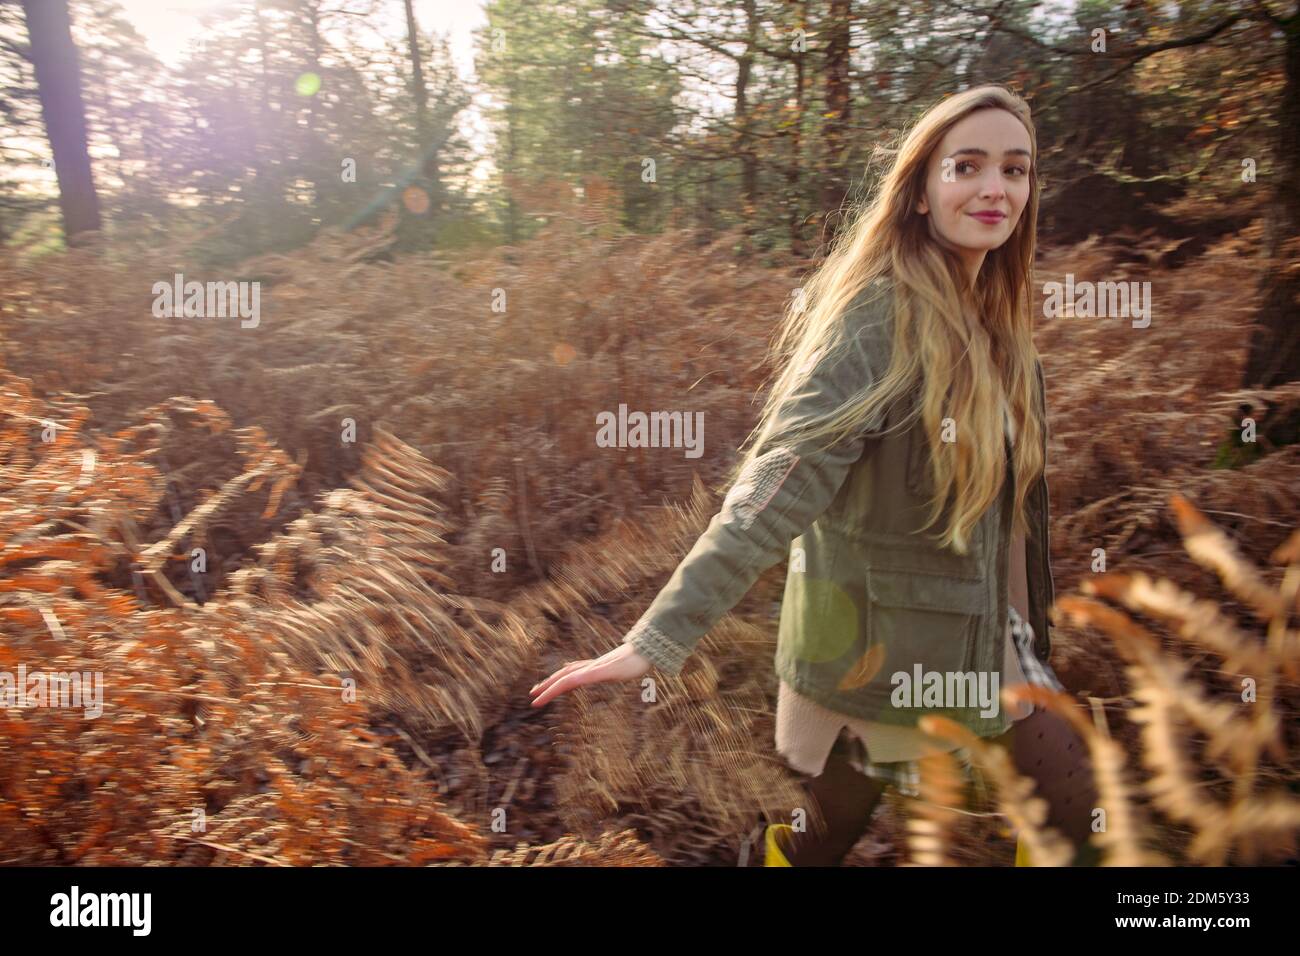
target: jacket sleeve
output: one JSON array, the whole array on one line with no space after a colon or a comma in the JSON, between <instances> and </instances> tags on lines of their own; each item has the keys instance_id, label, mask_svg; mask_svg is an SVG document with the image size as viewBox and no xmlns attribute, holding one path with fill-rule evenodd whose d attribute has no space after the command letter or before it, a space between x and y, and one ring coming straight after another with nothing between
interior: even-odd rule
<instances>
[{"instance_id":1,"label":"jacket sleeve","mask_svg":"<svg viewBox=\"0 0 1300 956\"><path fill-rule=\"evenodd\" d=\"M845 342L832 351L814 354L811 369L777 410L775 427L760 445L754 458L725 496L723 505L649 607L623 639L661 670L675 676L704 635L741 600L762 573L788 555L790 543L807 530L830 505L863 451L867 439L884 417L881 412L848 438L827 447L828 435L809 441L798 438L800 431L817 417L836 411L874 382L888 356L881 353L888 343L880 335L890 299L878 296L848 311Z\"/></svg>"}]
</instances>

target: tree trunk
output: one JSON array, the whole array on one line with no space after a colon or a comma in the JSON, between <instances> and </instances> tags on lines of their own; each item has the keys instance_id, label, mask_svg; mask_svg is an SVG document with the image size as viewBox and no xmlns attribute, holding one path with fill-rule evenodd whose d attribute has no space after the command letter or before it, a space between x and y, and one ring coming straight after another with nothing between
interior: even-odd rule
<instances>
[{"instance_id":1,"label":"tree trunk","mask_svg":"<svg viewBox=\"0 0 1300 956\"><path fill-rule=\"evenodd\" d=\"M87 142L86 122L77 51L72 39L66 0L23 0L30 45L30 55L35 69L42 112L54 160L60 195L59 200L66 242L69 247L87 244L102 227L99 202L94 184Z\"/></svg>"},{"instance_id":2,"label":"tree trunk","mask_svg":"<svg viewBox=\"0 0 1300 956\"><path fill-rule=\"evenodd\" d=\"M1274 154L1278 169L1268 243L1268 255L1283 263L1293 261L1296 251L1296 237L1300 235L1300 62L1300 13L1283 21L1285 41L1285 80L1277 122L1278 140ZM1278 269L1264 275L1263 294L1242 379L1243 387L1268 387L1300 379L1300 329L1296 323L1300 315L1300 274L1292 270ZM1274 444L1292 444L1300 439L1300 414L1291 414L1282 421L1259 422L1259 427Z\"/></svg>"},{"instance_id":3,"label":"tree trunk","mask_svg":"<svg viewBox=\"0 0 1300 956\"><path fill-rule=\"evenodd\" d=\"M427 90L425 85L418 39L418 29L413 8L413 0L404 0L409 52L412 64L412 81L416 112L416 121L420 149L425 148L428 133L427 116Z\"/></svg>"},{"instance_id":4,"label":"tree trunk","mask_svg":"<svg viewBox=\"0 0 1300 956\"><path fill-rule=\"evenodd\" d=\"M1285 81L1277 124L1278 138L1275 156L1280 168L1274 192L1273 220L1269 231L1268 254L1285 262L1288 254L1286 243L1300 235L1300 147L1300 14L1286 21ZM1297 325L1297 303L1300 290L1300 274L1278 270L1265 275L1263 299L1242 383L1246 387L1269 386L1300 379L1300 337Z\"/></svg>"},{"instance_id":5,"label":"tree trunk","mask_svg":"<svg viewBox=\"0 0 1300 956\"><path fill-rule=\"evenodd\" d=\"M826 118L824 126L825 164L821 172L824 182L822 203L824 216L836 218L832 234L838 233L844 224L838 215L847 191L845 160L847 145L846 132L851 120L850 53L852 9L850 0L831 0L825 24L827 35L824 90Z\"/></svg>"},{"instance_id":6,"label":"tree trunk","mask_svg":"<svg viewBox=\"0 0 1300 956\"><path fill-rule=\"evenodd\" d=\"M746 23L746 41L744 53L738 58L735 103L735 111L738 134L737 139L737 154L741 162L744 232L744 252L752 251L753 235L757 231L758 199L758 158L755 151L751 116L748 103L748 90L753 67L760 26L755 0L744 0L743 5Z\"/></svg>"},{"instance_id":7,"label":"tree trunk","mask_svg":"<svg viewBox=\"0 0 1300 956\"><path fill-rule=\"evenodd\" d=\"M508 63L506 117L506 159L504 173L508 176L516 174L518 170L519 110L515 68L513 63ZM506 238L508 245L515 246L520 240L519 208L514 198L514 188L512 183L506 178L505 198L506 202Z\"/></svg>"},{"instance_id":8,"label":"tree trunk","mask_svg":"<svg viewBox=\"0 0 1300 956\"><path fill-rule=\"evenodd\" d=\"M794 59L795 73L794 114L790 127L790 151L786 174L786 193L788 205L788 227L791 253L797 257L805 257L806 251L803 237L804 205L801 182L801 167L803 150L802 131L805 120L805 50L798 52ZM808 23L806 4L805 0L798 2L798 26L806 31Z\"/></svg>"}]
</instances>

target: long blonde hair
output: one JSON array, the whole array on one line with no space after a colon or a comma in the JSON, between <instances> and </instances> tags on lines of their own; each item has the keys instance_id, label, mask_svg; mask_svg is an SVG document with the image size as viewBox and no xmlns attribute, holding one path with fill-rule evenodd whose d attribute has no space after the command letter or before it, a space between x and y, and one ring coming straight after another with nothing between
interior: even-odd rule
<instances>
[{"instance_id":1,"label":"long blonde hair","mask_svg":"<svg viewBox=\"0 0 1300 956\"><path fill-rule=\"evenodd\" d=\"M921 399L903 425L920 415L929 444L934 489L927 529L939 519L950 496L953 501L949 524L937 544L967 554L973 527L998 497L1005 478L1002 406L1003 389L1016 429L1013 457L1016 478L1015 529L1025 532L1024 498L1044 468L1045 409L1038 405L1030 297L1039 193L1037 140L1028 105L1010 90L993 84L950 95L924 112L894 148L877 147L876 156L893 157L872 198L861 206L837 238L826 259L788 305L769 356L778 377L741 458L717 492L733 485L769 436L775 416L818 358L848 347L845 312L867 285L881 276L892 281L894 297L892 361L880 380L799 433L801 441L829 435L829 445L876 421L891 404L922 382ZM974 111L991 107L1007 110L1024 124L1031 141L1028 201L1013 232L1003 245L987 252L974 290L958 255L934 242L925 218L914 210L925 189L928 160L950 127ZM940 426L945 416L954 419L957 436L979 436L977 440L941 441Z\"/></svg>"}]
</instances>

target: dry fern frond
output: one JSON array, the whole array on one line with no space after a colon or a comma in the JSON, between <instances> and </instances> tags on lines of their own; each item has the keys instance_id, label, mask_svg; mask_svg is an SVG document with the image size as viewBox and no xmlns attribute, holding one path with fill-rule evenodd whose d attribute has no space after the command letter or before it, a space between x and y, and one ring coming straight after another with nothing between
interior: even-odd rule
<instances>
[{"instance_id":1,"label":"dry fern frond","mask_svg":"<svg viewBox=\"0 0 1300 956\"><path fill-rule=\"evenodd\" d=\"M920 802L907 822L907 841L912 861L903 865L926 866L952 866L949 840L958 815L953 810L961 805L963 778L956 761L950 753L940 751L926 754L918 760Z\"/></svg>"},{"instance_id":2,"label":"dry fern frond","mask_svg":"<svg viewBox=\"0 0 1300 956\"><path fill-rule=\"evenodd\" d=\"M1146 698L1154 706L1160 706L1165 698L1176 699L1181 712L1210 738L1206 752L1208 758L1232 761L1240 771L1246 753L1266 746L1277 759L1285 759L1280 722L1272 711L1266 708L1260 720L1252 720L1241 713L1240 707L1209 699L1191 675L1189 665L1175 656L1162 651L1155 636L1122 613L1097 602L1066 596L1056 604L1072 622L1092 625L1105 632L1131 667L1130 677L1153 686ZM1266 654L1261 654L1261 674L1270 668ZM1086 581L1081 589L1087 591L1092 587ZM1188 812L1196 812L1193 805L1188 805Z\"/></svg>"},{"instance_id":3,"label":"dry fern frond","mask_svg":"<svg viewBox=\"0 0 1300 956\"><path fill-rule=\"evenodd\" d=\"M103 713L96 717L63 706L0 710L0 860L24 864L417 864L433 859L482 857L487 843L481 834L443 812L421 778L365 727L368 713L286 657L241 617L250 607L222 596L198 609L183 597L177 606L157 606L109 585L118 563L144 553L152 563L199 529L217 507L234 507L252 491L248 480L231 487L149 547L115 536L113 530L146 527L164 497L164 481L150 462L173 437L192 445L211 434L233 434L237 453L255 462L276 462L282 476L294 473L259 430L229 430L222 412L209 404L179 399L151 410L157 417L90 445L77 420L50 443L0 405L0 497L16 503L0 511L0 670L35 669L103 675ZM27 384L0 373L0 389L17 398L22 415L45 418L50 412L33 401ZM316 609L302 605L276 622L292 632L316 616ZM86 478L87 447L95 450L93 472Z\"/></svg>"},{"instance_id":4,"label":"dry fern frond","mask_svg":"<svg viewBox=\"0 0 1300 956\"><path fill-rule=\"evenodd\" d=\"M822 824L805 792L763 743L771 739L771 718L767 714L764 666L771 656L770 634L728 616L705 639L710 646L681 676L654 679L654 702L641 699L649 692L646 686L584 688L572 695L574 745L570 768L556 782L556 793L567 827L580 834L596 828L611 816L652 834L651 844L665 858L706 862L736 843L736 834L750 831L759 819L789 820L794 811L804 809L813 828ZM603 643L612 646L619 636L612 632ZM721 667L730 675L725 684L718 678Z\"/></svg>"},{"instance_id":5,"label":"dry fern frond","mask_svg":"<svg viewBox=\"0 0 1300 956\"><path fill-rule=\"evenodd\" d=\"M1256 797L1262 761L1271 760L1285 766L1290 758L1284 739L1284 725L1277 695L1282 672L1294 677L1297 661L1295 635L1284 626L1300 580L1300 566L1290 564L1279 587L1274 587L1188 499L1175 495L1172 504L1192 557L1218 572L1227 586L1249 604L1254 614L1270 624L1266 641L1239 631L1209 602L1199 601L1167 581L1152 581L1144 575L1106 575L1082 585L1082 591L1109 598L1162 620L1176 622L1176 635L1223 656L1225 673L1243 673L1252 680L1258 692L1235 703L1213 699L1192 675L1189 664L1163 648L1156 636L1120 611L1090 599L1066 596L1057 600L1057 614L1073 623L1092 626L1109 636L1126 662L1137 706L1131 716L1141 727L1142 761L1153 773L1145 788L1157 808L1195 831L1187 853L1198 863L1222 866L1234 850L1245 863L1293 850L1300 814L1300 800L1281 789ZM1215 798L1218 781L1205 779L1205 767L1196 761L1185 723L1205 735L1204 758L1223 770L1232 793L1226 803ZM1273 553L1274 560L1295 557L1294 534Z\"/></svg>"},{"instance_id":6,"label":"dry fern frond","mask_svg":"<svg viewBox=\"0 0 1300 956\"><path fill-rule=\"evenodd\" d=\"M1206 518L1187 498L1180 494L1173 494L1170 502L1188 553L1201 565L1218 573L1227 587L1245 602L1260 620L1267 622L1286 615L1287 605L1277 590L1266 583L1252 564L1243 557L1231 539Z\"/></svg>"},{"instance_id":7,"label":"dry fern frond","mask_svg":"<svg viewBox=\"0 0 1300 956\"><path fill-rule=\"evenodd\" d=\"M954 741L967 748L975 765L982 769L996 786L999 805L1013 827L1017 830L1037 865L1048 866L1065 866L1072 858L1073 850L1068 841L1055 829L1044 826L1048 806L1042 798L1033 796L1035 781L1018 773L1010 756L1002 747L990 744L951 719L937 716L925 716L917 724L923 733Z\"/></svg>"},{"instance_id":8,"label":"dry fern frond","mask_svg":"<svg viewBox=\"0 0 1300 956\"><path fill-rule=\"evenodd\" d=\"M1105 811L1105 827L1093 838L1104 854L1104 866L1163 866L1169 863L1162 855L1147 847L1144 835L1150 830L1137 802L1137 792L1130 783L1126 771L1126 757L1122 748L1111 736L1102 721L1095 727L1087 721L1079 707L1065 694L1037 685L1019 685L1004 689L1003 696L1013 706L1026 703L1044 707L1067 720L1086 743L1091 757L1100 808Z\"/></svg>"},{"instance_id":9,"label":"dry fern frond","mask_svg":"<svg viewBox=\"0 0 1300 956\"><path fill-rule=\"evenodd\" d=\"M1227 618L1214 602L1200 599L1167 580L1156 580L1141 572L1133 574L1110 572L1080 583L1081 592L1121 603L1130 609L1176 623L1178 636L1201 645L1224 658L1224 668L1229 671L1260 674L1271 667L1269 652ZM1291 633L1281 651L1282 665L1300 677L1300 634Z\"/></svg>"},{"instance_id":10,"label":"dry fern frond","mask_svg":"<svg viewBox=\"0 0 1300 956\"><path fill-rule=\"evenodd\" d=\"M666 865L660 857L640 841L634 830L628 829L620 832L602 834L594 844L569 835L549 844L538 846L519 845L513 850L497 849L486 862L469 862L458 860L428 864L434 866L537 867L541 866L584 867L661 867Z\"/></svg>"}]
</instances>

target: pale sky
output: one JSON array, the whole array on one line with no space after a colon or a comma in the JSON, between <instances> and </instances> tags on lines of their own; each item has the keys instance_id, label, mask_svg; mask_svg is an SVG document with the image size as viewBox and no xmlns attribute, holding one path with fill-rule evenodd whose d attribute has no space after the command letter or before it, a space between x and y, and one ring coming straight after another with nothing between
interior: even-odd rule
<instances>
[{"instance_id":1,"label":"pale sky","mask_svg":"<svg viewBox=\"0 0 1300 956\"><path fill-rule=\"evenodd\" d=\"M202 29L198 16L203 13L219 14L223 7L234 6L229 0L118 0L129 19L159 58L172 65L179 62L188 43L199 36ZM473 73L471 29L485 22L482 4L477 0L414 0L415 17L423 33L436 32L450 35L455 61L462 76L467 78ZM400 0L391 0L391 27L397 30L396 37L405 37L405 27ZM367 31L356 31L361 37Z\"/></svg>"},{"instance_id":2,"label":"pale sky","mask_svg":"<svg viewBox=\"0 0 1300 956\"><path fill-rule=\"evenodd\" d=\"M191 43L202 35L203 28L198 16L205 13L219 16L223 7L235 6L230 0L118 0L126 16L158 58L171 67L179 65ZM481 0L414 0L415 17L422 34L447 34L454 64L462 79L471 84L474 74L472 30L487 22ZM373 25L373 29L358 29L354 17L334 17L332 22L345 23L356 42L365 43L380 30L384 35L405 42L406 29L402 3L398 0L391 0L379 8L389 15ZM485 154L489 135L482 113L480 95L476 94L470 105L458 118L462 132L481 154ZM489 174L485 162L479 162L474 172L475 178L481 180Z\"/></svg>"}]
</instances>

